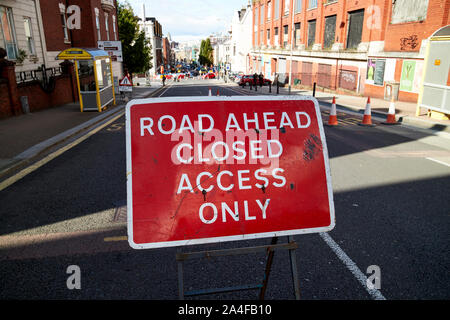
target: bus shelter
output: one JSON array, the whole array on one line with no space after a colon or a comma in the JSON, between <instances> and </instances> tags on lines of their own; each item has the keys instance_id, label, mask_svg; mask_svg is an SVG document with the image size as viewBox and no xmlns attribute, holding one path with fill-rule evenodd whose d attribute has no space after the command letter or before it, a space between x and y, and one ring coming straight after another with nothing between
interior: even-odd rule
<instances>
[{"instance_id":1,"label":"bus shelter","mask_svg":"<svg viewBox=\"0 0 450 320\"><path fill-rule=\"evenodd\" d=\"M432 112L440 114L442 119L448 119L450 112L450 57L449 53L450 49L450 24L439 29L430 37L425 58L425 65L423 73L422 86L417 107L416 113L418 116L421 108L426 108Z\"/></svg>"},{"instance_id":2,"label":"bus shelter","mask_svg":"<svg viewBox=\"0 0 450 320\"><path fill-rule=\"evenodd\" d=\"M111 102L115 105L114 83L113 79L111 59L106 51L94 48L90 49L82 48L69 48L59 53L56 58L58 60L73 60L75 63L75 68L80 104L80 111L96 111L100 112Z\"/></svg>"}]
</instances>

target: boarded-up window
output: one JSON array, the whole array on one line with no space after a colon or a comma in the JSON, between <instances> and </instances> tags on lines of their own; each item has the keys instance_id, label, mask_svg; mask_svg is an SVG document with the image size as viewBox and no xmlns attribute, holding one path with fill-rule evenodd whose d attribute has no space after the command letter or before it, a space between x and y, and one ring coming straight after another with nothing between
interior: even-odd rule
<instances>
[{"instance_id":1,"label":"boarded-up window","mask_svg":"<svg viewBox=\"0 0 450 320\"><path fill-rule=\"evenodd\" d=\"M397 0L393 2L393 6L392 10L391 23L395 24L398 23L408 22L415 21L422 21L426 19L428 7L429 0Z\"/></svg>"},{"instance_id":2,"label":"boarded-up window","mask_svg":"<svg viewBox=\"0 0 450 320\"><path fill-rule=\"evenodd\" d=\"M364 9L360 10L354 11L353 12L349 12L349 20L347 40L347 49L356 49L361 41L362 32L364 19Z\"/></svg>"},{"instance_id":3,"label":"boarded-up window","mask_svg":"<svg viewBox=\"0 0 450 320\"><path fill-rule=\"evenodd\" d=\"M278 19L279 17L279 0L273 0L275 1L274 10L274 19Z\"/></svg>"},{"instance_id":4,"label":"boarded-up window","mask_svg":"<svg viewBox=\"0 0 450 320\"><path fill-rule=\"evenodd\" d=\"M284 25L286 26L283 26L283 31L284 29L283 36L283 47L286 48L287 48L288 44L288 34L289 30L288 25Z\"/></svg>"},{"instance_id":5,"label":"boarded-up window","mask_svg":"<svg viewBox=\"0 0 450 320\"><path fill-rule=\"evenodd\" d=\"M308 21L308 33L307 46L310 47L315 43L316 24L316 20L310 20L312 21Z\"/></svg>"},{"instance_id":6,"label":"boarded-up window","mask_svg":"<svg viewBox=\"0 0 450 320\"><path fill-rule=\"evenodd\" d=\"M325 64L319 64L318 67L318 73L317 77L318 81L317 82L318 86L324 87L327 88L332 88L331 85L331 76L332 78L331 69L331 65Z\"/></svg>"},{"instance_id":7,"label":"boarded-up window","mask_svg":"<svg viewBox=\"0 0 450 320\"><path fill-rule=\"evenodd\" d=\"M301 74L302 78L302 84L306 86L311 86L312 84L312 62L302 62L302 70Z\"/></svg>"},{"instance_id":8,"label":"boarded-up window","mask_svg":"<svg viewBox=\"0 0 450 320\"><path fill-rule=\"evenodd\" d=\"M339 87L345 89L353 91L356 91L357 85L357 73L356 71L350 70L340 69L339 72Z\"/></svg>"},{"instance_id":9,"label":"boarded-up window","mask_svg":"<svg viewBox=\"0 0 450 320\"><path fill-rule=\"evenodd\" d=\"M334 15L325 18L325 22L324 41L324 48L330 48L333 44L335 39L336 19L336 15Z\"/></svg>"},{"instance_id":10,"label":"boarded-up window","mask_svg":"<svg viewBox=\"0 0 450 320\"><path fill-rule=\"evenodd\" d=\"M294 46L297 47L300 43L300 25L301 27L300 23L295 23L294 28Z\"/></svg>"}]
</instances>

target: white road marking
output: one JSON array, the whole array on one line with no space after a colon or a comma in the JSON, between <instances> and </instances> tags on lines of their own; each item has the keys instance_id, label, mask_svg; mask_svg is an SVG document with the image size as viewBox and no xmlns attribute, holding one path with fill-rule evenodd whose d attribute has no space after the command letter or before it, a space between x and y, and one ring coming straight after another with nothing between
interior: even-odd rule
<instances>
[{"instance_id":1,"label":"white road marking","mask_svg":"<svg viewBox=\"0 0 450 320\"><path fill-rule=\"evenodd\" d=\"M340 247L327 233L319 233L319 235L327 244L333 251L337 256L345 265L347 268L355 277L366 290L374 300L386 300L386 298L382 295L380 291L374 288L369 288L367 285L367 278L365 275L357 266L351 259Z\"/></svg>"},{"instance_id":2,"label":"white road marking","mask_svg":"<svg viewBox=\"0 0 450 320\"><path fill-rule=\"evenodd\" d=\"M445 166L450 167L450 164L443 161L442 161L428 157L425 158L425 159L438 163Z\"/></svg>"}]
</instances>

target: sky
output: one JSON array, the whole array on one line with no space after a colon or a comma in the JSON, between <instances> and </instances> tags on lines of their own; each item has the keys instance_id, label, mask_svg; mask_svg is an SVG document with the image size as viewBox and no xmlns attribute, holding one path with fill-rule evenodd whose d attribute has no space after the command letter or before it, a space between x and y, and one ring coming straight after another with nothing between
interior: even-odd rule
<instances>
[{"instance_id":1,"label":"sky","mask_svg":"<svg viewBox=\"0 0 450 320\"><path fill-rule=\"evenodd\" d=\"M248 3L248 0L118 0L122 2L128 1L131 5L135 14L142 18L142 4L145 3L146 17L155 17L161 24L165 37L169 32L173 41L182 42L192 40L199 40L204 39L212 33L221 32L226 32L230 27L232 18L235 11L239 10Z\"/></svg>"}]
</instances>

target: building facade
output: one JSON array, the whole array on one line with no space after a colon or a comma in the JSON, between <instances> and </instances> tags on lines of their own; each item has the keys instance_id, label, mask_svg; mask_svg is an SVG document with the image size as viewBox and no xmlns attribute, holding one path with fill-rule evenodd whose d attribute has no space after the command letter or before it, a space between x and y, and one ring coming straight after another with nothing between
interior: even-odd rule
<instances>
[{"instance_id":1,"label":"building facade","mask_svg":"<svg viewBox=\"0 0 450 320\"><path fill-rule=\"evenodd\" d=\"M71 47L98 48L100 41L119 41L117 21L117 4L115 0L0 0L0 118L60 105L71 102L78 101L78 88L73 63L68 61L56 60L56 56L62 51ZM112 60L112 73L116 79L122 77L122 62Z\"/></svg>"},{"instance_id":2,"label":"building facade","mask_svg":"<svg viewBox=\"0 0 450 320\"><path fill-rule=\"evenodd\" d=\"M6 50L7 54L6 59L16 62L16 72L32 70L45 63L46 55L44 32L42 24L42 19L40 13L40 0L22 0L2 0L0 3L0 23L1 27L0 36L0 46Z\"/></svg>"},{"instance_id":3,"label":"building facade","mask_svg":"<svg viewBox=\"0 0 450 320\"><path fill-rule=\"evenodd\" d=\"M70 47L95 48L99 48L99 41L119 41L117 11L117 4L116 0L49 0L42 1L40 3L47 50L47 65L51 67L58 65L60 62L55 59L58 53ZM113 61L112 65L113 69L113 73L116 78L121 78L123 74L121 61Z\"/></svg>"},{"instance_id":4,"label":"building facade","mask_svg":"<svg viewBox=\"0 0 450 320\"><path fill-rule=\"evenodd\" d=\"M165 66L164 65L163 54L163 37L162 26L155 17L147 17L145 11L145 6L143 3L143 11L141 19L139 22L139 27L141 31L143 30L146 38L149 42L151 46L152 58L152 67L148 71L148 76L152 77L161 72L161 67Z\"/></svg>"},{"instance_id":5,"label":"building facade","mask_svg":"<svg viewBox=\"0 0 450 320\"><path fill-rule=\"evenodd\" d=\"M245 72L247 69L248 57L249 53L252 48L252 43L247 40L251 38L252 30L252 12L251 1L250 3L234 13L231 24L231 30L230 49L231 47L230 57L231 71L236 73L241 72Z\"/></svg>"},{"instance_id":6,"label":"building facade","mask_svg":"<svg viewBox=\"0 0 450 320\"><path fill-rule=\"evenodd\" d=\"M252 49L248 63L248 72L261 72L273 79L277 73L280 81L294 86L311 87L315 82L320 89L384 98L387 91L400 100L417 102L419 88L427 39L433 32L449 23L450 2L445 0L257 0L253 0Z\"/></svg>"}]
</instances>

